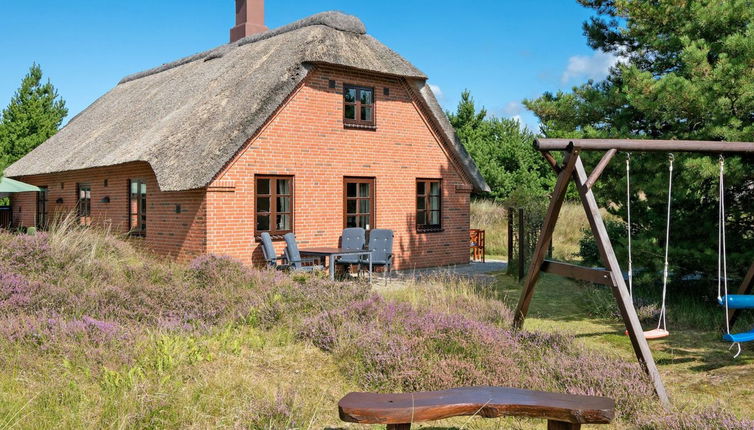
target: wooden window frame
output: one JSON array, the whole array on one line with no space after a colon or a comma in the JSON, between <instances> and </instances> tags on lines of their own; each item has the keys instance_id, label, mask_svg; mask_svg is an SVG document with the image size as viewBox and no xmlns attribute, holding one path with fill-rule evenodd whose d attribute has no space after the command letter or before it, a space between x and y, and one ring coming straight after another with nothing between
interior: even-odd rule
<instances>
[{"instance_id":1,"label":"wooden window frame","mask_svg":"<svg viewBox=\"0 0 754 430\"><path fill-rule=\"evenodd\" d=\"M416 183L416 228L417 232L421 233L440 232L444 231L443 226L442 214L443 194L443 190L442 179L422 178L417 178ZM431 197L439 197L439 209L435 210L431 210ZM437 211L438 215L439 224L429 224L430 214ZM431 184L436 182L439 186L439 194L435 196L431 194ZM419 194L419 184L424 183L424 194ZM425 219L425 223L420 223L420 212L424 212ZM424 200L424 209L419 209L419 200Z\"/></svg>"},{"instance_id":2,"label":"wooden window frame","mask_svg":"<svg viewBox=\"0 0 754 430\"><path fill-rule=\"evenodd\" d=\"M127 194L128 216L128 221L129 235L135 237L146 237L147 233L147 215L148 189L146 189L146 180L135 178L127 180ZM134 199L137 199L136 214L132 211ZM136 183L138 188L137 193L132 193L132 185ZM141 186L145 186L145 192L141 194ZM133 216L136 216L136 226L133 222Z\"/></svg>"},{"instance_id":3,"label":"wooden window frame","mask_svg":"<svg viewBox=\"0 0 754 430\"><path fill-rule=\"evenodd\" d=\"M349 215L358 217L365 215L359 211L360 209L359 200L369 199L370 203L370 210L368 214L370 218L368 224L370 229L376 228L376 185L376 181L374 177L344 177L343 182L343 224L344 228L348 228L348 218L349 214L348 209L348 200L357 200L356 207L357 212ZM366 183L370 185L370 194L368 198L358 197L358 184L357 187L357 197L348 197L347 188L349 183L355 183L357 184ZM361 227L366 229L366 226L359 226Z\"/></svg>"},{"instance_id":4,"label":"wooden window frame","mask_svg":"<svg viewBox=\"0 0 754 430\"><path fill-rule=\"evenodd\" d=\"M76 183L76 196L77 198L76 209L80 224L85 225L91 225L91 213L92 191L91 183ZM88 197L81 198L82 191L88 192Z\"/></svg>"},{"instance_id":5,"label":"wooden window frame","mask_svg":"<svg viewBox=\"0 0 754 430\"><path fill-rule=\"evenodd\" d=\"M39 186L40 190L37 194L37 206L36 213L37 211L36 224L37 228L42 229L46 229L48 222L48 213L49 191L49 186Z\"/></svg>"},{"instance_id":6,"label":"wooden window frame","mask_svg":"<svg viewBox=\"0 0 754 430\"><path fill-rule=\"evenodd\" d=\"M275 239L282 239L283 235L294 231L295 223L295 177L290 175L254 175L254 216L253 221L254 225L255 237L260 238L262 232L267 232ZM290 215L290 229L282 230L277 230L277 215ZM276 201L279 196L290 197L290 210L286 212L280 212ZM282 179L290 181L290 190L289 194L278 194L277 187L277 181ZM265 179L270 180L269 194L259 194L258 180ZM270 198L270 210L260 212L258 208L258 198ZM258 223L258 216L269 216L269 230L260 230Z\"/></svg>"},{"instance_id":7,"label":"wooden window frame","mask_svg":"<svg viewBox=\"0 0 754 430\"><path fill-rule=\"evenodd\" d=\"M368 128L376 128L376 95L373 87L369 87L349 84L344 84L343 89L343 119L345 127ZM372 95L372 103L369 105L362 105L361 98L361 91L370 91ZM362 107L370 107L372 110L371 120L361 120L361 111ZM356 94L354 102L347 102L345 98L348 90L355 90ZM355 119L346 118L346 106L354 106L354 111Z\"/></svg>"}]
</instances>

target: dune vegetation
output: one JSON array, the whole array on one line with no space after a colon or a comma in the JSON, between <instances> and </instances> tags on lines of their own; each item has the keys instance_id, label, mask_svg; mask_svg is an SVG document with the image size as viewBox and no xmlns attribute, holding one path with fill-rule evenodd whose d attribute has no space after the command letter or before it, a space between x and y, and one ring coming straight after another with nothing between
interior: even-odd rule
<instances>
[{"instance_id":1,"label":"dune vegetation","mask_svg":"<svg viewBox=\"0 0 754 430\"><path fill-rule=\"evenodd\" d=\"M338 421L336 403L349 390L423 390L487 384L615 397L617 404L616 428L753 428L754 424L717 406L703 405L668 411L658 409L649 385L637 364L626 355L606 353L568 333L548 329L518 332L510 329L511 311L498 283L481 284L449 275L372 290L363 280L331 282L325 277L253 269L227 257L203 256L186 265L163 260L108 232L81 228L65 221L38 235L0 234L0 428L247 428L258 429L355 427ZM463 419L438 424L454 428L497 428L511 424L519 428L538 428L542 421Z\"/></svg>"}]
</instances>

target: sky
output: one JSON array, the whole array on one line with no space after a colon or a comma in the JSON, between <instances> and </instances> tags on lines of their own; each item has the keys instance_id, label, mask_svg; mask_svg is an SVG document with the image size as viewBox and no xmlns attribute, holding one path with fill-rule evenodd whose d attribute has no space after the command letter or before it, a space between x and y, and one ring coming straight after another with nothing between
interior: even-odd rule
<instances>
[{"instance_id":1,"label":"sky","mask_svg":"<svg viewBox=\"0 0 754 430\"><path fill-rule=\"evenodd\" d=\"M469 89L478 106L484 106L493 116L518 118L524 126L537 129L537 119L521 105L523 99L536 97L547 91L565 90L591 79L602 79L615 61L614 56L592 50L583 35L582 24L592 13L573 0L476 0L472 1L418 0L343 1L339 0L267 0L266 5L266 26L274 28L325 10L337 10L358 16L365 24L369 33L411 62L426 74L440 102L446 109L455 110L462 90ZM234 0L141 0L115 1L89 0L0 0L0 107L6 106L32 62L38 63L66 101L70 119L115 85L124 76L227 43L229 29L234 23Z\"/></svg>"}]
</instances>

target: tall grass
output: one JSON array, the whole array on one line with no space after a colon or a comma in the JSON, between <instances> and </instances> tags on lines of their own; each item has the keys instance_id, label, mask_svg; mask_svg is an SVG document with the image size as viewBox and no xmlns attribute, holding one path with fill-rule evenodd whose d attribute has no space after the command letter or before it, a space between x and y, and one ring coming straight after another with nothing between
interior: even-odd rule
<instances>
[{"instance_id":1,"label":"tall grass","mask_svg":"<svg viewBox=\"0 0 754 430\"><path fill-rule=\"evenodd\" d=\"M471 205L471 227L486 230L486 250L488 255L497 256L507 258L507 226L508 222L507 213L504 205L490 200L474 200ZM553 257L560 260L578 260L579 242L583 234L582 230L589 227L588 221L580 204L575 202L565 202L561 210L560 216L553 235Z\"/></svg>"},{"instance_id":2,"label":"tall grass","mask_svg":"<svg viewBox=\"0 0 754 430\"><path fill-rule=\"evenodd\" d=\"M289 275L269 270L255 270L227 257L203 256L186 265L168 262L136 249L107 231L84 230L71 223L34 236L0 233L0 375L0 427L39 428L198 428L305 429L338 426L336 399L354 389L423 390L473 384L494 384L616 397L621 422L630 425L649 421L671 429L679 421L655 410L650 387L637 364L592 351L570 336L510 330L511 313L493 292L459 277L434 278L414 285L411 290L385 297L373 293L364 282L332 282L319 275ZM746 427L745 422L715 411L703 416Z\"/></svg>"}]
</instances>

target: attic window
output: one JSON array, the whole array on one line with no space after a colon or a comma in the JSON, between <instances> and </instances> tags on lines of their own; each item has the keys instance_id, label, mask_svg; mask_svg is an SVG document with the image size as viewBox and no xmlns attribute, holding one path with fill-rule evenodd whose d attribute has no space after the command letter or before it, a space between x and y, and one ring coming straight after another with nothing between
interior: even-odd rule
<instances>
[{"instance_id":1,"label":"attic window","mask_svg":"<svg viewBox=\"0 0 754 430\"><path fill-rule=\"evenodd\" d=\"M373 88L348 85L344 85L344 125L351 126L374 127L375 123L375 113L374 92Z\"/></svg>"}]
</instances>

